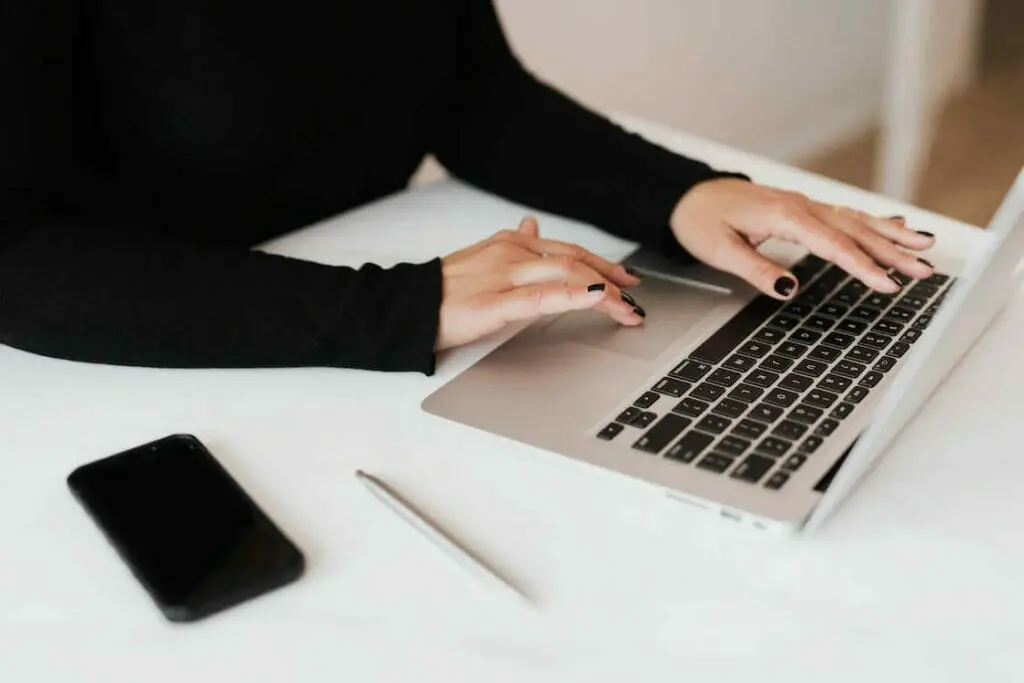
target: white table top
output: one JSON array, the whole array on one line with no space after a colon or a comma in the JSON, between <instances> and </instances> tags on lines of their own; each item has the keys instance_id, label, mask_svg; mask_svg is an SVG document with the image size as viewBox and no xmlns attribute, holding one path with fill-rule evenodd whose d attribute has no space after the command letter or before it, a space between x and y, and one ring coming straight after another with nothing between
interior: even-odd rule
<instances>
[{"instance_id":1,"label":"white table top","mask_svg":"<svg viewBox=\"0 0 1024 683\"><path fill-rule=\"evenodd\" d=\"M448 354L434 377L339 370L181 371L131 369L60 362L0 347L0 549L0 681L179 681L200 674L200 680L292 681L555 680L859 680L872 673L886 680L1020 680L1024 670L1018 642L1024 634L1024 515L1021 401L1024 304L1019 296L838 516L814 536L794 539L763 535L679 506L646 485L432 418L418 411L420 400L495 345L499 338ZM173 432L196 433L306 553L309 571L298 583L195 625L166 624L67 490L63 479L76 465ZM336 263L429 259L516 223L525 210L445 180L387 203L364 208L274 243L271 250ZM942 253L958 254L985 236L961 224L700 140L647 126L643 130L670 147L824 199L902 215L938 234ZM517 582L537 603L532 611L484 591L382 507L351 476L356 467L381 475ZM541 215L542 231L618 257L630 246L579 224Z\"/></svg>"}]
</instances>

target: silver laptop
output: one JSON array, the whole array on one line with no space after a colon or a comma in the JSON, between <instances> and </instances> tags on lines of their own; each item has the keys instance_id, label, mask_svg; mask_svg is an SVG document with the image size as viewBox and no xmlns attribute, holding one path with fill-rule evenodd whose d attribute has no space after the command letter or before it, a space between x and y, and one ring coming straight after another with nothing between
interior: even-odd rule
<instances>
[{"instance_id":1,"label":"silver laptop","mask_svg":"<svg viewBox=\"0 0 1024 683\"><path fill-rule=\"evenodd\" d=\"M984 245L964 262L938 262L941 271L921 282L902 277L906 287L895 296L876 293L835 266L799 251L788 259L802 286L793 302L782 303L759 294L744 283L701 266L680 268L639 251L626 260L646 276L635 293L649 313L646 326L624 329L595 311L575 312L535 322L428 397L422 405L426 412L657 485L682 502L766 529L798 531L818 527L876 464L881 453L989 325L1017 288L1016 269L1024 253L1024 169L991 221Z\"/></svg>"}]
</instances>

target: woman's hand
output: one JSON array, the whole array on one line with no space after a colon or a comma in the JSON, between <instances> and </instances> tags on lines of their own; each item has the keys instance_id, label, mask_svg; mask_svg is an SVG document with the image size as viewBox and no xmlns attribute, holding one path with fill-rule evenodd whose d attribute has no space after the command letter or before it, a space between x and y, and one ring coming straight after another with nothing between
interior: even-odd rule
<instances>
[{"instance_id":1,"label":"woman's hand","mask_svg":"<svg viewBox=\"0 0 1024 683\"><path fill-rule=\"evenodd\" d=\"M603 259L576 245L539 238L537 221L527 217L516 231L502 231L483 241L449 255L442 260L443 293L436 349L441 350L465 344L500 330L509 323L572 310L591 308L602 310L621 325L641 325L645 312L620 287L636 286L640 281L622 266Z\"/></svg>"},{"instance_id":2,"label":"woman's hand","mask_svg":"<svg viewBox=\"0 0 1024 683\"><path fill-rule=\"evenodd\" d=\"M801 244L818 256L837 265L876 291L890 294L899 291L901 285L887 274L886 267L892 267L914 278L927 278L933 273L931 264L905 251L926 249L934 243L934 235L906 228L902 218L878 218L856 210L823 204L797 193L770 188L739 179L718 179L698 184L685 194L675 207L670 222L674 234L683 247L703 262L743 278L764 293L778 299L789 299L800 286L793 274L756 251L756 247L772 236Z\"/></svg>"}]
</instances>

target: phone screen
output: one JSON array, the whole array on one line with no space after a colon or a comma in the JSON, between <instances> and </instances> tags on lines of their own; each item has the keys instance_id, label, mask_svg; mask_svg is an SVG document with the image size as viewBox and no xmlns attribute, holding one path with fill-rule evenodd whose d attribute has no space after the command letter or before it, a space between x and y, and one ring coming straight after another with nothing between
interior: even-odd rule
<instances>
[{"instance_id":1,"label":"phone screen","mask_svg":"<svg viewBox=\"0 0 1024 683\"><path fill-rule=\"evenodd\" d=\"M303 570L303 556L194 436L174 435L77 468L68 478L68 485L169 619L178 621L193 620L255 596L297 578Z\"/></svg>"}]
</instances>

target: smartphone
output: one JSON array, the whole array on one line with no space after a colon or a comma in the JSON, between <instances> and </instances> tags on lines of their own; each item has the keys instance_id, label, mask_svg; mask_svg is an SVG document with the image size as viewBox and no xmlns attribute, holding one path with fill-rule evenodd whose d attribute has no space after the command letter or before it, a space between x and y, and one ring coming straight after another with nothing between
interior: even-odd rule
<instances>
[{"instance_id":1,"label":"smartphone","mask_svg":"<svg viewBox=\"0 0 1024 683\"><path fill-rule=\"evenodd\" d=\"M166 617L175 622L195 621L294 581L304 572L304 555L276 526L194 435L177 434L80 466L67 477L67 485Z\"/></svg>"}]
</instances>

